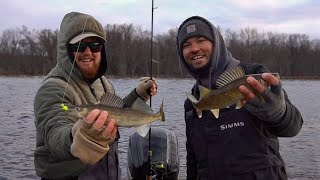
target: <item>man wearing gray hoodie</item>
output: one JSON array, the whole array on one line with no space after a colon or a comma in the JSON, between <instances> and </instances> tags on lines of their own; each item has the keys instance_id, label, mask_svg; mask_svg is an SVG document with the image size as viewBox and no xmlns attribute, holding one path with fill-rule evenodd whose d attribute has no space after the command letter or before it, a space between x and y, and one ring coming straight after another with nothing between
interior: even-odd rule
<instances>
[{"instance_id":1,"label":"man wearing gray hoodie","mask_svg":"<svg viewBox=\"0 0 320 180\"><path fill-rule=\"evenodd\" d=\"M110 120L107 125L104 125L109 113L106 111L92 110L85 119L79 119L68 114L60 108L62 102L67 106L73 105L94 104L98 103L103 94L108 93L115 93L114 88L110 82L104 75L107 69L106 48L106 34L101 24L95 18L90 15L76 12L72 12L65 15L61 23L60 30L58 34L57 55L57 64L46 77L36 95L34 101L34 109L36 132L36 147L34 155L35 168L37 175L44 179L92 179L117 180L121 178L119 164L118 153L117 149L119 136L118 130L114 119ZM155 81L145 77L132 92L128 96L124 98L125 106L129 107L139 98L145 101L149 99L150 95L155 95L157 91Z\"/></svg>"},{"instance_id":2,"label":"man wearing gray hoodie","mask_svg":"<svg viewBox=\"0 0 320 180\"><path fill-rule=\"evenodd\" d=\"M221 74L227 70L232 69L239 66L243 68L246 74L258 74L263 73L262 78L270 85L270 89L263 86L251 76L246 79L248 84L264 98L264 101L257 97L251 90L244 86L240 86L239 90L245 97L242 101L243 107L239 109L234 105L221 109L218 118L214 116L212 112L208 110L202 111L202 117L199 117L190 100L186 100L184 105L185 111L186 134L187 138L186 146L187 150L187 180L283 180L287 179L285 164L279 152L279 142L278 137L291 137L297 135L303 125L303 120L299 111L290 101L286 93L282 88L281 81L269 73L268 69L264 65L252 63L252 64L241 62L232 57L231 53L227 49L224 41L220 33L209 21L202 17L197 16L193 16L183 21L178 30L177 39L177 48L181 62L196 80L195 84L192 89L192 94L199 99L200 95L199 85L203 86L209 89L216 89L217 80Z\"/></svg>"}]
</instances>

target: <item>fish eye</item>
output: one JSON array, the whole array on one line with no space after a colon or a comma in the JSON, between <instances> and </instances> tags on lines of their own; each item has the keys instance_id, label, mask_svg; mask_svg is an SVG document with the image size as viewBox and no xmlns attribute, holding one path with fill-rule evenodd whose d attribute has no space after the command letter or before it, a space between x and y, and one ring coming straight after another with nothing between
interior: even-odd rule
<instances>
[{"instance_id":1,"label":"fish eye","mask_svg":"<svg viewBox=\"0 0 320 180\"><path fill-rule=\"evenodd\" d=\"M82 109L79 107L75 107L75 110L80 111Z\"/></svg>"}]
</instances>

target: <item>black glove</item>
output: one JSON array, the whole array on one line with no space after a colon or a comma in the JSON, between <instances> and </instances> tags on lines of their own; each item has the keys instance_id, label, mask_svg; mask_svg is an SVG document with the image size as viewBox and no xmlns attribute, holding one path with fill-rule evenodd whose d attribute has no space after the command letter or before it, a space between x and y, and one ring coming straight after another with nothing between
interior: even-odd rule
<instances>
[{"instance_id":1,"label":"black glove","mask_svg":"<svg viewBox=\"0 0 320 180\"><path fill-rule=\"evenodd\" d=\"M284 95L281 82L280 82L278 86L271 85L269 90L267 87L266 90L252 99L247 102L244 106L244 107L248 112L257 117L261 120L264 121L274 123L278 122L284 114L286 110L286 107Z\"/></svg>"}]
</instances>

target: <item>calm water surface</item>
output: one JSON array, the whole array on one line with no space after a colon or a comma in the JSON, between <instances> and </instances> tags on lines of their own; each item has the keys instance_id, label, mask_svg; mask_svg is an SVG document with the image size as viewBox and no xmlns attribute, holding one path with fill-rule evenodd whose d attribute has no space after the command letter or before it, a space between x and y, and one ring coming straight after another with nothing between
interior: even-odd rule
<instances>
[{"instance_id":1,"label":"calm water surface","mask_svg":"<svg viewBox=\"0 0 320 180\"><path fill-rule=\"evenodd\" d=\"M42 77L0 77L0 114L1 118L0 125L0 179L39 179L35 174L33 160L33 153L35 146L35 132L33 112L33 98L42 81ZM290 138L280 138L280 146L282 155L286 164L289 179L300 180L316 180L320 179L320 124L319 122L320 116L319 112L320 108L320 81L284 80L284 87L293 103L300 109L305 121L302 130L296 137ZM185 93L189 91L193 83L192 79L158 79L159 89L158 95L152 99L152 108L157 112L163 98L166 115L166 123L154 123L153 126L163 127L175 132L178 137L180 158L180 179L185 179L186 173L185 128L183 116L183 104L186 97ZM134 129L120 128L121 136L119 145L120 159L123 180L126 177L127 149L128 138ZM117 94L123 97L127 94L135 87L139 80L134 79L111 79L115 87Z\"/></svg>"}]
</instances>

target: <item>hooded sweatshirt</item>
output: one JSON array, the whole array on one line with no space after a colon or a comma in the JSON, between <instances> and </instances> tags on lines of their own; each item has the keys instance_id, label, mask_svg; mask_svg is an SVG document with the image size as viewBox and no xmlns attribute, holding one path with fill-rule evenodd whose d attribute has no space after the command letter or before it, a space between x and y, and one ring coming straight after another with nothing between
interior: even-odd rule
<instances>
[{"instance_id":1,"label":"hooded sweatshirt","mask_svg":"<svg viewBox=\"0 0 320 180\"><path fill-rule=\"evenodd\" d=\"M79 34L89 32L97 34L105 39L106 35L102 25L93 17L89 15L76 12L72 12L65 15L62 21L58 35L57 54L57 64L46 77L43 83L36 94L34 101L34 110L36 130L36 147L34 155L34 159L35 169L38 176L51 179L62 178L80 177L95 179L120 179L120 173L117 152L117 141L112 145L110 145L110 149L105 157L99 162L92 166L88 166L73 156L70 151L70 147L72 143L72 137L71 130L78 118L69 116L60 108L61 102L68 106L71 105L92 104L97 103L105 92L114 93L114 89L110 82L103 76L106 72L107 68L107 63L105 47L105 43L103 43L101 53L101 61L98 73L94 79L85 79L77 67L72 54L68 49L70 40Z\"/></svg>"},{"instance_id":2,"label":"hooded sweatshirt","mask_svg":"<svg viewBox=\"0 0 320 180\"><path fill-rule=\"evenodd\" d=\"M303 122L300 112L293 106L284 91L285 96L286 110L285 114L275 123L265 122L252 115L243 108L236 110L234 105L220 110L219 119L216 119L210 111L203 111L202 118L199 118L190 100L186 100L184 106L185 111L186 133L187 140L186 144L187 154L187 179L190 180L196 179L200 180L219 179L248 180L287 179L285 169L285 165L279 151L279 142L278 137L282 136L287 137L295 136L301 129ZM226 48L225 43L220 33L212 24L202 17L196 16L192 16L184 21L180 26L178 30L177 41L177 49L179 53L180 59L192 76L197 80L192 90L193 94L198 99L200 95L199 90L197 85L201 85L215 90L216 81L220 74L226 70L233 67L240 66L244 68L246 74L250 74L268 72L267 68L259 64L249 64L240 62L232 57L230 52ZM188 39L197 36L205 37L213 43L213 51L208 64L201 68L195 69L188 65L185 60L182 53L183 43Z\"/></svg>"}]
</instances>

